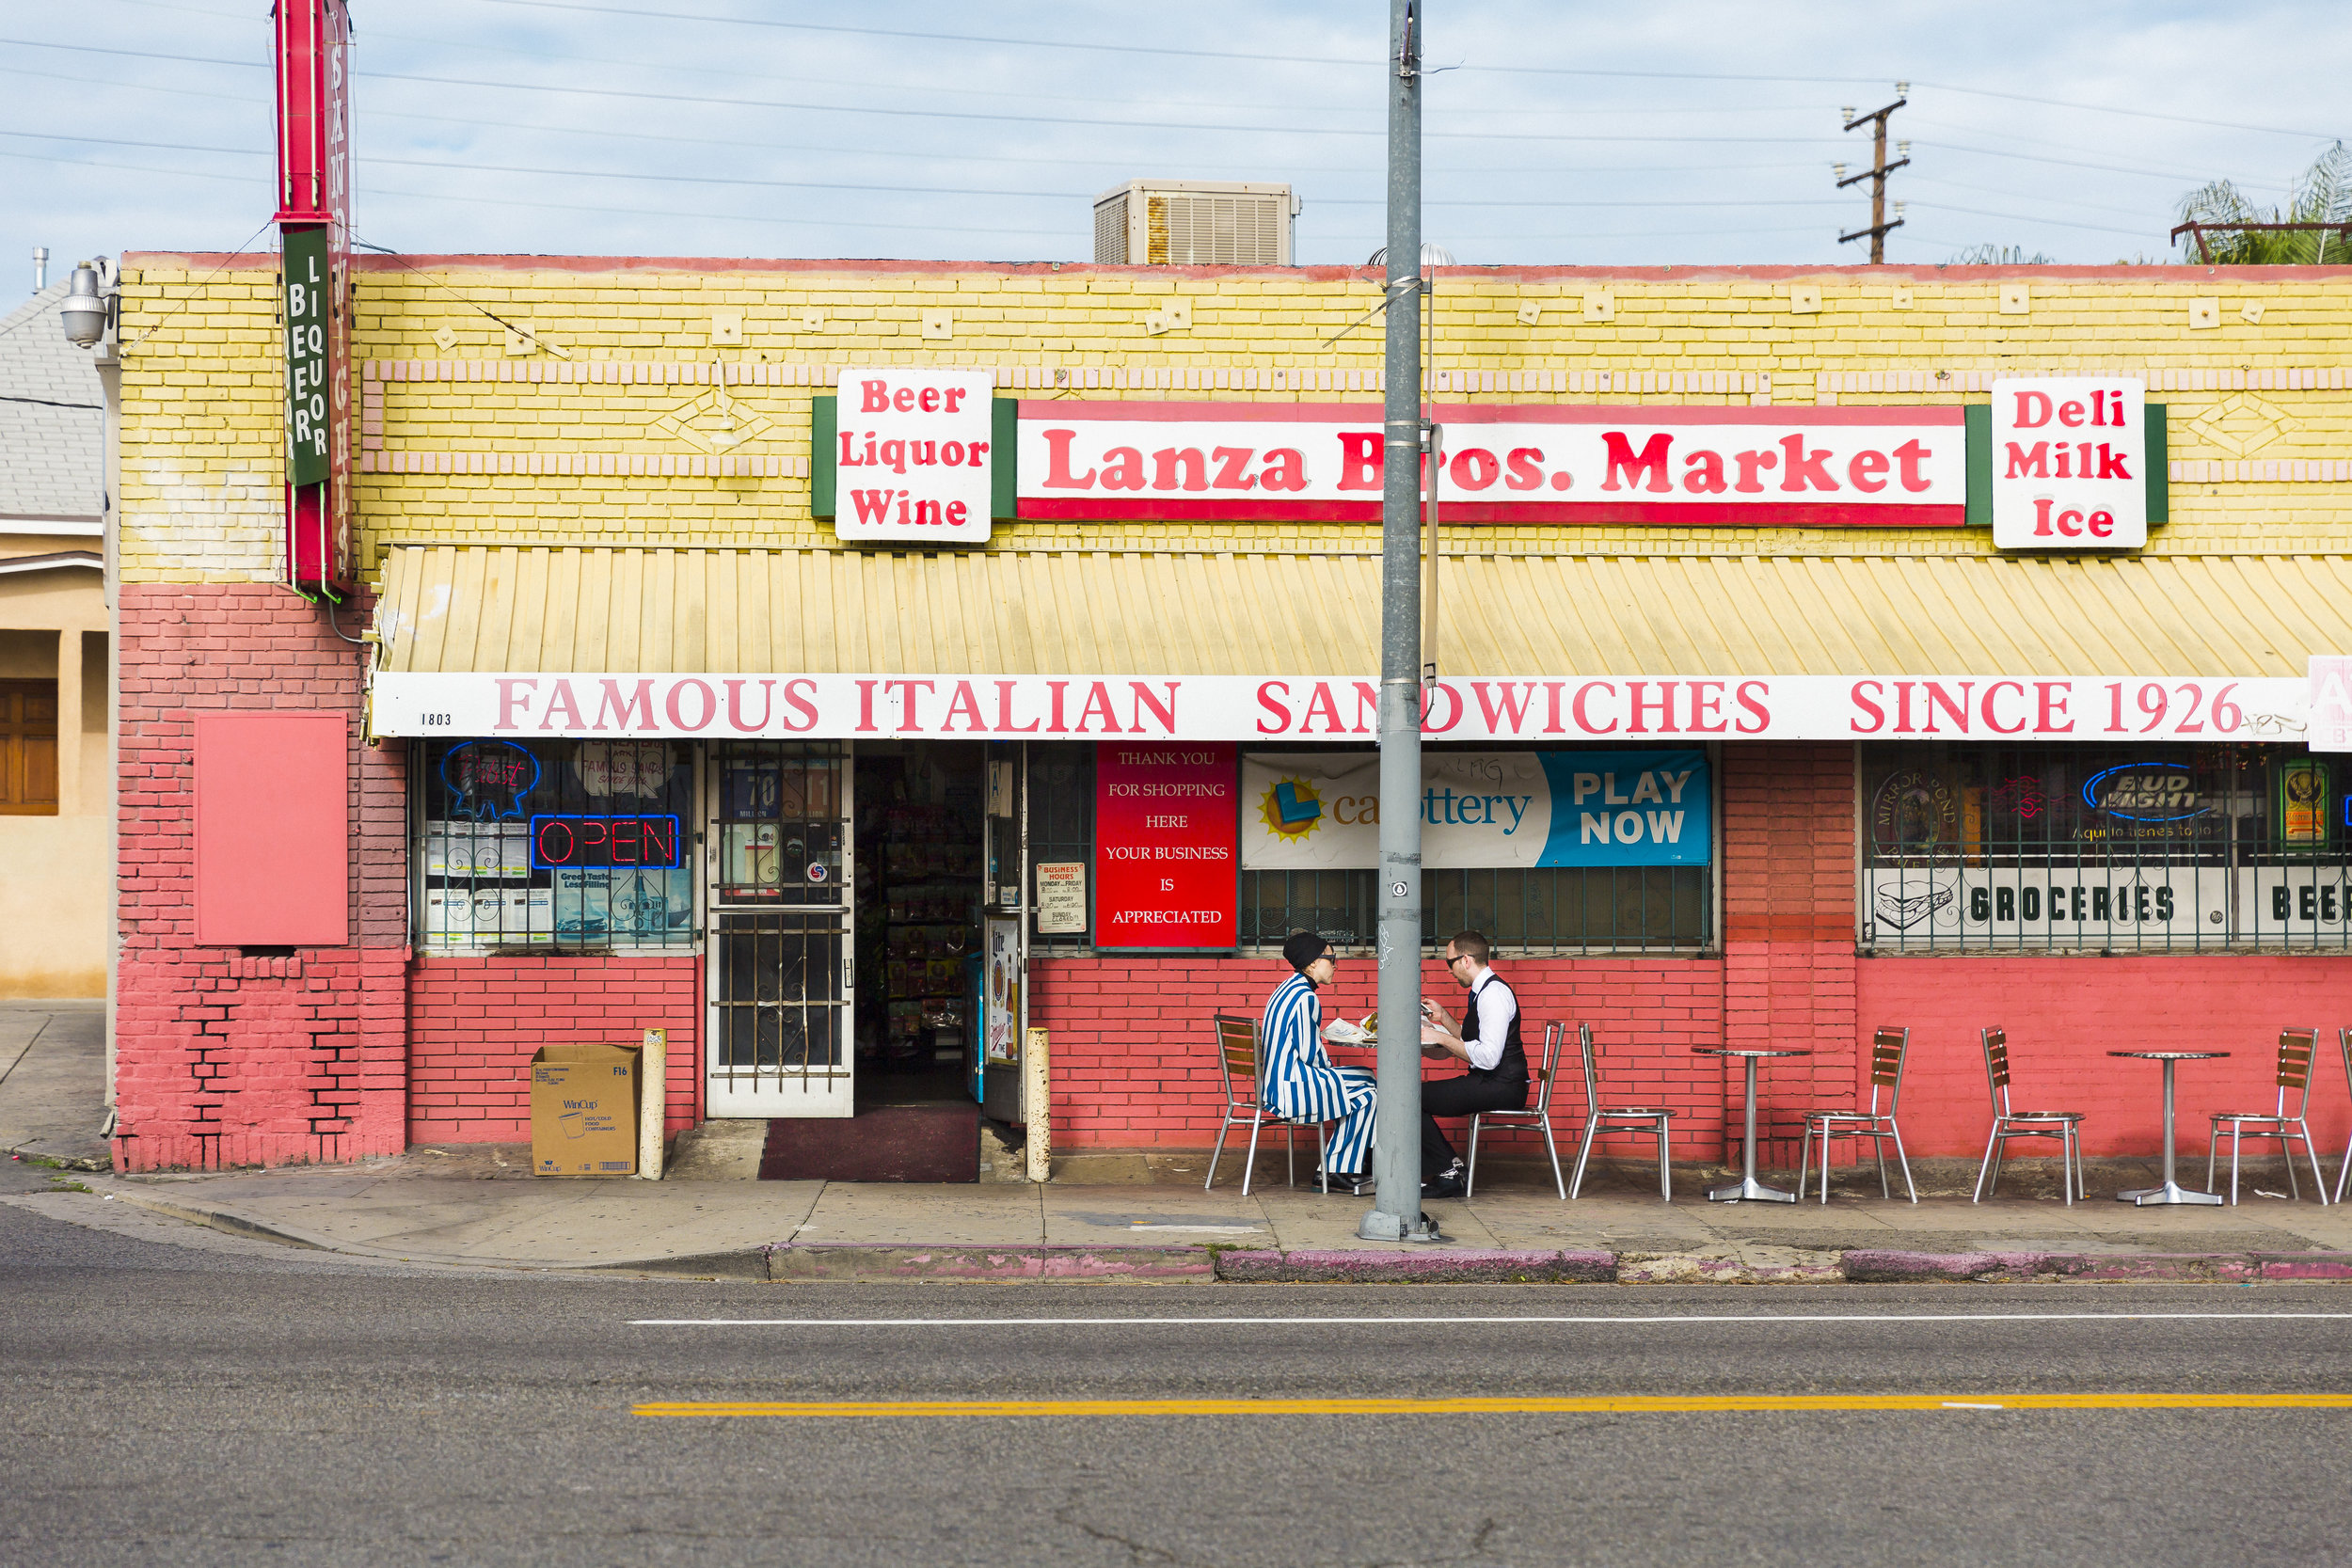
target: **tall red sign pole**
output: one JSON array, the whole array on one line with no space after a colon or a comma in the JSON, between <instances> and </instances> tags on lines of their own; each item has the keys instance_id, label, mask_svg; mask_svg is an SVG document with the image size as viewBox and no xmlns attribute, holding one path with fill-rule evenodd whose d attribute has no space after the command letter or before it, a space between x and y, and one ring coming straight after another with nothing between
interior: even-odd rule
<instances>
[{"instance_id":1,"label":"tall red sign pole","mask_svg":"<svg viewBox=\"0 0 2352 1568\"><path fill-rule=\"evenodd\" d=\"M355 581L351 492L348 60L350 27L346 0L278 0L274 12L278 164L278 213L282 255L281 309L285 323L286 578L298 592L336 598Z\"/></svg>"}]
</instances>

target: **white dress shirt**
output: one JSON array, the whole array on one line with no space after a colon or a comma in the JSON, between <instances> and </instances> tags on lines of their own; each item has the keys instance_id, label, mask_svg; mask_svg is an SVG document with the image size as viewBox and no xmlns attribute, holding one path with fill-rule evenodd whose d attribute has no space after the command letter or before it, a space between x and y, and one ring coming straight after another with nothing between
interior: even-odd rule
<instances>
[{"instance_id":1,"label":"white dress shirt","mask_svg":"<svg viewBox=\"0 0 2352 1568\"><path fill-rule=\"evenodd\" d=\"M1508 1028L1518 1012L1512 990L1487 968L1483 968L1471 990L1471 1005L1475 1007L1478 1025L1476 1038L1467 1040L1469 1065L1480 1070L1491 1070L1499 1064L1504 1048Z\"/></svg>"}]
</instances>

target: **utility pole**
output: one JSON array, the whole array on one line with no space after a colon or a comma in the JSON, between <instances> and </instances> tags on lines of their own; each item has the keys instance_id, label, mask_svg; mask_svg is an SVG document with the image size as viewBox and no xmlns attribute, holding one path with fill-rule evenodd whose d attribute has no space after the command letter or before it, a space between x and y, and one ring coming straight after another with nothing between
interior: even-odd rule
<instances>
[{"instance_id":1,"label":"utility pole","mask_svg":"<svg viewBox=\"0 0 2352 1568\"><path fill-rule=\"evenodd\" d=\"M1369 1240L1438 1242L1444 1239L1422 1212L1420 1170L1422 873L1421 793L1421 499L1423 434L1421 403L1421 60L1422 54L1418 0L1391 0L1391 38L1386 279L1381 682L1379 689L1379 862L1377 895L1378 1037L1374 1208L1359 1221L1359 1237Z\"/></svg>"},{"instance_id":2,"label":"utility pole","mask_svg":"<svg viewBox=\"0 0 2352 1568\"><path fill-rule=\"evenodd\" d=\"M1888 117L1907 103L1908 82L1896 83L1897 101L1878 110L1858 116L1851 106L1840 110L1846 121L1842 129L1849 133L1865 124L1874 125L1874 155L1872 167L1850 177L1843 176L1843 164L1836 166L1839 190L1867 179L1872 181L1871 226L1839 237L1841 245L1867 236L1870 239L1870 264L1883 264L1884 233L1904 222L1899 214L1891 222L1886 219L1886 178L1892 171L1908 165L1909 142L1899 144L1899 156L1893 164L1888 161Z\"/></svg>"}]
</instances>

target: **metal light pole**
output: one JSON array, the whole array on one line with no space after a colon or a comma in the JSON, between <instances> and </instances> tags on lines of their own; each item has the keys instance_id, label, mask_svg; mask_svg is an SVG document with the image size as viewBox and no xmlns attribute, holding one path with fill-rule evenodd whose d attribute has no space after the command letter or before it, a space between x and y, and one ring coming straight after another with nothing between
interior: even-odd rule
<instances>
[{"instance_id":1,"label":"metal light pole","mask_svg":"<svg viewBox=\"0 0 2352 1568\"><path fill-rule=\"evenodd\" d=\"M1420 1198L1422 840L1421 824L1421 36L1418 0L1391 0L1391 41L1385 342L1386 354L1381 661L1379 709L1378 1033L1375 1205L1360 1221L1358 1234L1366 1240L1443 1240L1422 1213Z\"/></svg>"}]
</instances>

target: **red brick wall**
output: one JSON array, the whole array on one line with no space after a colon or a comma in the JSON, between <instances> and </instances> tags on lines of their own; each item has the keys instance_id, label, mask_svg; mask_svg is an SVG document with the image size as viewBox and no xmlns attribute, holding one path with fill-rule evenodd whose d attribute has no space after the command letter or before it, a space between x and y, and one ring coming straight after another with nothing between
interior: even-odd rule
<instances>
[{"instance_id":1,"label":"red brick wall","mask_svg":"<svg viewBox=\"0 0 2352 1568\"><path fill-rule=\"evenodd\" d=\"M359 681L356 648L333 635L319 610L285 589L264 585L125 585L121 596L118 1029L118 1165L132 1169L346 1160L404 1148L405 753L396 745L373 750L358 743ZM352 721L354 907L347 945L299 949L292 958L246 957L235 949L193 947L190 782L195 712L267 708L342 712ZM347 625L364 625L363 606L344 610Z\"/></svg>"},{"instance_id":2,"label":"red brick wall","mask_svg":"<svg viewBox=\"0 0 2352 1568\"><path fill-rule=\"evenodd\" d=\"M541 1045L596 1042L633 1046L649 1027L668 1030L665 1132L672 1134L699 1121L701 1080L699 1043L704 1008L700 960L692 957L595 957L548 956L425 957L413 969L409 1006L408 1132L415 1143L522 1141L530 1137L528 1065Z\"/></svg>"},{"instance_id":3,"label":"red brick wall","mask_svg":"<svg viewBox=\"0 0 2352 1568\"><path fill-rule=\"evenodd\" d=\"M1256 1015L1290 969L1279 959L1107 956L1041 959L1033 969L1031 1022L1051 1031L1057 1148L1208 1148L1222 1117L1223 1087L1209 1022L1218 1010ZM1571 1028L1561 1060L1563 1085L1554 1098L1554 1124L1572 1129L1581 1117L1582 1090L1572 1026L1589 1021L1600 1046L1603 1094L1613 1104L1657 1103L1677 1111L1677 1151L1711 1156L1720 1146L1722 1108L1718 1068L1687 1049L1721 1036L1722 967L1709 959L1553 959L1505 961L1499 967L1520 997L1532 1066L1541 1050L1541 1025L1556 1018ZM1375 974L1369 959L1350 959L1325 995L1326 1018L1360 1017L1375 1007ZM1462 993L1438 963L1424 966L1423 991L1455 1006ZM1532 1132L1499 1134L1492 1147L1520 1152L1541 1149ZM1628 1138L1603 1143L1603 1152L1634 1148ZM1340 1059L1371 1065L1369 1053L1339 1053Z\"/></svg>"},{"instance_id":4,"label":"red brick wall","mask_svg":"<svg viewBox=\"0 0 2352 1568\"><path fill-rule=\"evenodd\" d=\"M1759 1162L1794 1164L1805 1109L1846 1101L1854 1081L1854 772L1851 747L1838 744L1769 743L1727 746L1723 752L1722 931L1724 971L1724 1045L1809 1050L1809 1057L1766 1058L1759 1065ZM1744 1069L1738 1059L1724 1059L1721 1089L1735 1129L1744 1095Z\"/></svg>"},{"instance_id":5,"label":"red brick wall","mask_svg":"<svg viewBox=\"0 0 2352 1568\"><path fill-rule=\"evenodd\" d=\"M2012 1102L2020 1108L2083 1111L2086 1153L2147 1155L2162 1148L2161 1068L2153 1062L2108 1057L2108 1050L2165 1047L2230 1051L2228 1059L2178 1067L2178 1147L2202 1156L2210 1112L2271 1108L2277 1037L2281 1027L2317 1027L2324 1031L2312 1110L2331 1176L2352 1117L2336 1030L2352 1022L2352 958L2229 956L2111 957L1986 956L1874 958L1859 964L1856 1022L1861 1033L1885 1023L1913 1029L1901 1114L1906 1147L1915 1154L1981 1155L1990 1125L1990 1099L1978 1031L1990 1024L2007 1028L2012 1066Z\"/></svg>"}]
</instances>

